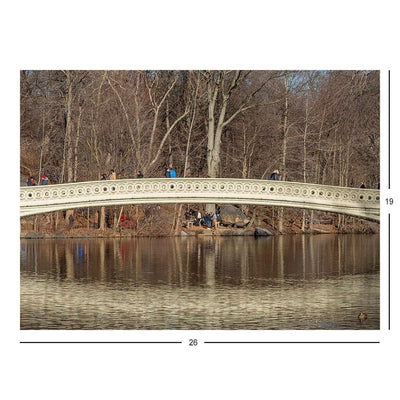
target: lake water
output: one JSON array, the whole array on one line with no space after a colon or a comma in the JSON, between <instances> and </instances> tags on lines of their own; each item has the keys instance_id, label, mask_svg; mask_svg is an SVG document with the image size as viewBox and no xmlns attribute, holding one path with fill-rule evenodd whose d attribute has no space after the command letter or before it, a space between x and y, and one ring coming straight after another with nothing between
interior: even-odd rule
<instances>
[{"instance_id":1,"label":"lake water","mask_svg":"<svg viewBox=\"0 0 400 400\"><path fill-rule=\"evenodd\" d=\"M20 313L20 329L144 329L163 330L186 329L194 330L342 329L380 329L380 288L379 235L291 235L259 238L250 237L158 238L110 239L21 240ZM368 314L368 319L362 323L357 319L360 310Z\"/></svg>"}]
</instances>

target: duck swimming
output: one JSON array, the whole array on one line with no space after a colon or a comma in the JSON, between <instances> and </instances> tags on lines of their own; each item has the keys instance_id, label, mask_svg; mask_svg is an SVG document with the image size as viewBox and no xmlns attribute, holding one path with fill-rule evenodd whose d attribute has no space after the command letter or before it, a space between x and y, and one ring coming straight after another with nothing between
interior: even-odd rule
<instances>
[{"instance_id":1,"label":"duck swimming","mask_svg":"<svg viewBox=\"0 0 400 400\"><path fill-rule=\"evenodd\" d=\"M362 322L366 320L367 318L367 314L363 313L365 312L360 312L358 316L359 321Z\"/></svg>"}]
</instances>

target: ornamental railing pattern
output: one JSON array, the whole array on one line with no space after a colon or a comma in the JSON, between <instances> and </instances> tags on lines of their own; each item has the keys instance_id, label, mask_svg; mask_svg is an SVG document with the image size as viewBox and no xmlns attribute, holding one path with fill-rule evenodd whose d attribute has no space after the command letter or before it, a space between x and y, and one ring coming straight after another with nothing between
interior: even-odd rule
<instances>
[{"instance_id":1,"label":"ornamental railing pattern","mask_svg":"<svg viewBox=\"0 0 400 400\"><path fill-rule=\"evenodd\" d=\"M90 181L55 185L20 187L20 216L26 216L66 209L131 204L194 203L241 204L292 207L334 212L371 219L379 221L380 209L380 190L362 189L293 182L263 180L194 178L152 178L150 179L126 179L107 181Z\"/></svg>"}]
</instances>

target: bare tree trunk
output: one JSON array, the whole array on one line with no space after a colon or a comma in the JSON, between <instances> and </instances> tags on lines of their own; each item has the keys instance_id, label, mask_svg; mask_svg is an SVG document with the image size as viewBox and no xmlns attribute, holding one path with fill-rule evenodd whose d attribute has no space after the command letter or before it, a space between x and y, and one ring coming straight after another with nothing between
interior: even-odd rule
<instances>
[{"instance_id":1,"label":"bare tree trunk","mask_svg":"<svg viewBox=\"0 0 400 400\"><path fill-rule=\"evenodd\" d=\"M80 136L81 121L82 113L82 107L80 104L79 108L79 112L77 124L77 128L74 146L74 166L73 181L77 183L78 177L78 148Z\"/></svg>"},{"instance_id":2,"label":"bare tree trunk","mask_svg":"<svg viewBox=\"0 0 400 400\"><path fill-rule=\"evenodd\" d=\"M289 91L288 78L286 74L284 80L285 88L284 107L282 117L281 135L282 139L281 158L280 169L281 179L286 181L286 163L287 145L288 123L288 107ZM282 234L283 230L284 208L280 207L278 210L278 229Z\"/></svg>"},{"instance_id":3,"label":"bare tree trunk","mask_svg":"<svg viewBox=\"0 0 400 400\"><path fill-rule=\"evenodd\" d=\"M186 176L188 170L189 160L189 152L191 137L192 132L194 124L196 112L196 107L197 97L199 86L199 77L197 77L195 95L194 93L193 110L192 117L190 123L189 122L188 136L185 154L185 160L183 177L187 177Z\"/></svg>"},{"instance_id":4,"label":"bare tree trunk","mask_svg":"<svg viewBox=\"0 0 400 400\"><path fill-rule=\"evenodd\" d=\"M63 162L61 178L63 183L65 179L67 183L68 182L72 182L73 178L73 167L72 163L73 153L72 154L73 149L71 144L72 136L72 112L73 92L71 72L69 71L65 71L67 78L66 116L65 136L64 141ZM66 210L65 220L64 223L67 224L69 220L69 216L72 214L72 210ZM66 179L65 178L65 169L67 174Z\"/></svg>"},{"instance_id":5,"label":"bare tree trunk","mask_svg":"<svg viewBox=\"0 0 400 400\"><path fill-rule=\"evenodd\" d=\"M45 129L45 117L44 110L42 110L42 141L40 153L39 171L38 176L38 182L39 184L42 174L42 163L43 155L47 146L48 146L50 140L48 132Z\"/></svg>"},{"instance_id":6,"label":"bare tree trunk","mask_svg":"<svg viewBox=\"0 0 400 400\"><path fill-rule=\"evenodd\" d=\"M307 150L306 146L307 142L308 124L309 112L309 99L308 94L306 100L305 120L305 124L303 138L303 182L306 183L307 181L307 175L306 171L307 165ZM303 209L302 224L302 228L301 228L303 233L305 232L306 224L306 211L307 210Z\"/></svg>"},{"instance_id":7,"label":"bare tree trunk","mask_svg":"<svg viewBox=\"0 0 400 400\"><path fill-rule=\"evenodd\" d=\"M99 223L99 229L101 230L105 230L105 208L103 205L101 208L100 206Z\"/></svg>"}]
</instances>

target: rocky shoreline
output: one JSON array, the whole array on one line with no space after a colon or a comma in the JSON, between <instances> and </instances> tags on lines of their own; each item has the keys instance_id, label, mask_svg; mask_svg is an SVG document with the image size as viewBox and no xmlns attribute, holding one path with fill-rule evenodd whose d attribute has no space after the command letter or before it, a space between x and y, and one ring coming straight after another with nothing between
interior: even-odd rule
<instances>
[{"instance_id":1,"label":"rocky shoreline","mask_svg":"<svg viewBox=\"0 0 400 400\"><path fill-rule=\"evenodd\" d=\"M91 232L82 232L82 230L74 230L66 232L51 233L21 232L20 237L22 239L58 239L81 238L122 238L145 237L184 237L227 236L274 236L274 233L266 229L260 228L233 228L224 227L217 229L213 229L191 228L183 229L177 234L160 234L156 235L152 234L144 235L138 235L128 232L121 232L121 233L110 230Z\"/></svg>"}]
</instances>

